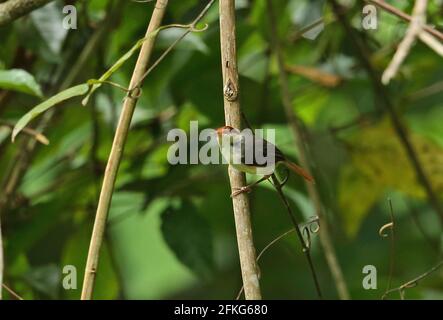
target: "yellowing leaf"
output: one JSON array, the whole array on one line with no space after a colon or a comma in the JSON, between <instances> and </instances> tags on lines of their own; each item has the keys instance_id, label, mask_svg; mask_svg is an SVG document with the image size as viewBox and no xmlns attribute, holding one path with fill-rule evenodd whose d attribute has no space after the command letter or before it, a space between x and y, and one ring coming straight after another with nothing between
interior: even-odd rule
<instances>
[{"instance_id":1,"label":"yellowing leaf","mask_svg":"<svg viewBox=\"0 0 443 320\"><path fill-rule=\"evenodd\" d=\"M354 166L346 166L342 171L339 183L339 204L341 211L344 228L349 237L354 237L357 233L362 221L372 206L382 193L380 188L373 187L377 184L370 177L366 176Z\"/></svg>"},{"instance_id":2,"label":"yellowing leaf","mask_svg":"<svg viewBox=\"0 0 443 320\"><path fill-rule=\"evenodd\" d=\"M396 189L413 198L426 199L426 194L416 178L416 173L399 139L388 121L382 121L380 124L360 130L358 134L351 138L351 164L344 168L341 174L339 185L339 204L343 213L343 217L346 231L350 236L354 236L358 230L359 226L371 207L378 199L385 189ZM410 139L436 194L441 196L443 192L443 149L425 138L410 133Z\"/></svg>"}]
</instances>

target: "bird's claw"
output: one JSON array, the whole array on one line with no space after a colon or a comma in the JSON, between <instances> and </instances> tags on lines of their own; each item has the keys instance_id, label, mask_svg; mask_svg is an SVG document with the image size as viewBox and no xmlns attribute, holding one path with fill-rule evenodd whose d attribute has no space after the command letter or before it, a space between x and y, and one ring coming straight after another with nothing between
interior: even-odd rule
<instances>
[{"instance_id":1,"label":"bird's claw","mask_svg":"<svg viewBox=\"0 0 443 320\"><path fill-rule=\"evenodd\" d=\"M231 198L232 198L242 193L247 193L251 192L252 189L248 186L244 186L231 193Z\"/></svg>"}]
</instances>

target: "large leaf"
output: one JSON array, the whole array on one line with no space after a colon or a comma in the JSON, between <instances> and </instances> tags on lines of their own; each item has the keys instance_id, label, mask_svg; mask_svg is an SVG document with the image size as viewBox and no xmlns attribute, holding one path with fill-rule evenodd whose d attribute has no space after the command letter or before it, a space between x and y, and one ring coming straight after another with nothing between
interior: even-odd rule
<instances>
[{"instance_id":1,"label":"large leaf","mask_svg":"<svg viewBox=\"0 0 443 320\"><path fill-rule=\"evenodd\" d=\"M167 243L180 261L196 273L199 277L208 278L211 274L214 268L213 249L212 235L209 225L206 220L196 213L197 209L189 202L185 202L177 209L171 208L162 215L162 229L163 235Z\"/></svg>"},{"instance_id":2,"label":"large leaf","mask_svg":"<svg viewBox=\"0 0 443 320\"><path fill-rule=\"evenodd\" d=\"M12 69L8 70L0 70L0 88L17 91L36 96L41 97L43 96L40 86L36 81L34 77L25 70L17 69Z\"/></svg>"},{"instance_id":3,"label":"large leaf","mask_svg":"<svg viewBox=\"0 0 443 320\"><path fill-rule=\"evenodd\" d=\"M12 136L12 140L14 143L15 138L26 125L33 119L52 107L61 102L69 99L73 97L83 95L87 93L89 88L89 84L82 84L70 88L63 91L55 95L43 102L36 106L31 110L27 113L18 121L13 130Z\"/></svg>"}]
</instances>

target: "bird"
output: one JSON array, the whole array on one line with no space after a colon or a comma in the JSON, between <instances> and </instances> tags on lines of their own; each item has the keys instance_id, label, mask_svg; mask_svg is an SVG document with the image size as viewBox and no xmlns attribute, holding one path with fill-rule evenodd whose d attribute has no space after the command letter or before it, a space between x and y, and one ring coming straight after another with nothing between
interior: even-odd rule
<instances>
[{"instance_id":1,"label":"bird","mask_svg":"<svg viewBox=\"0 0 443 320\"><path fill-rule=\"evenodd\" d=\"M230 195L233 197L245 192L247 193L251 191L252 187L269 178L273 175L278 166L283 165L298 175L302 176L307 182L314 183L313 177L304 169L290 160L273 144L264 139L253 134L251 130L240 131L240 130L230 126L223 126L215 130L217 134L217 139L222 155L230 165L232 165L236 170L247 173L264 176L259 180L235 191Z\"/></svg>"}]
</instances>

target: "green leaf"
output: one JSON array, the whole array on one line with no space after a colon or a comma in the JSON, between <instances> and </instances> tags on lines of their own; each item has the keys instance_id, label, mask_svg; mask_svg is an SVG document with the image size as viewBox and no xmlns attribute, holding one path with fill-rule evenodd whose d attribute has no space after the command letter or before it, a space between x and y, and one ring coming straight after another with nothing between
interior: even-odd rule
<instances>
[{"instance_id":1,"label":"green leaf","mask_svg":"<svg viewBox=\"0 0 443 320\"><path fill-rule=\"evenodd\" d=\"M41 97L43 96L41 89L39 85L36 81L34 77L25 70L17 69L11 69L9 70L0 70L0 88L17 91L36 96Z\"/></svg>"},{"instance_id":2,"label":"green leaf","mask_svg":"<svg viewBox=\"0 0 443 320\"><path fill-rule=\"evenodd\" d=\"M89 84L82 84L70 88L63 91L55 95L43 102L36 106L30 111L27 113L18 121L13 130L12 136L12 140L14 143L15 138L26 125L33 119L50 108L61 102L69 99L73 97L83 95L87 93L89 89Z\"/></svg>"},{"instance_id":3,"label":"green leaf","mask_svg":"<svg viewBox=\"0 0 443 320\"><path fill-rule=\"evenodd\" d=\"M162 232L166 242L180 261L196 273L200 277L207 279L211 274L214 268L213 250L213 246L211 230L207 221L195 212L198 210L189 202L184 202L180 208L176 209L171 208L162 215Z\"/></svg>"},{"instance_id":4,"label":"green leaf","mask_svg":"<svg viewBox=\"0 0 443 320\"><path fill-rule=\"evenodd\" d=\"M66 244L63 250L61 261L61 266L71 265L75 267L77 271L77 288L63 291L64 297L68 299L79 299L81 292L81 285L84 273L91 233L91 229L82 225L78 230ZM105 242L101 250L99 270L97 274L96 282L94 292L94 299L101 299L105 300L116 299L119 292L119 284L118 277L113 265L109 244Z\"/></svg>"},{"instance_id":5,"label":"green leaf","mask_svg":"<svg viewBox=\"0 0 443 320\"><path fill-rule=\"evenodd\" d=\"M347 165L343 170L341 174L338 189L339 187L339 202L345 231L350 238L354 238L358 232L361 225L364 219L368 214L370 209L381 195L383 191L370 177L362 174L358 169L351 165Z\"/></svg>"}]
</instances>

